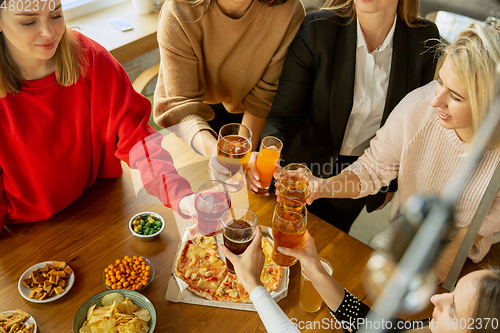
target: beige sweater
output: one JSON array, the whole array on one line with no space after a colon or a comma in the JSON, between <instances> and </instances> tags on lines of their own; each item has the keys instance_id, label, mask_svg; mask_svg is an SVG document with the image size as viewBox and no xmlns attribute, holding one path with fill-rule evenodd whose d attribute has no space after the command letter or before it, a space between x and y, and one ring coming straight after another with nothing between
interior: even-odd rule
<instances>
[{"instance_id":1,"label":"beige sweater","mask_svg":"<svg viewBox=\"0 0 500 333\"><path fill-rule=\"evenodd\" d=\"M214 0L207 7L202 5L194 7L191 1L167 0L161 9L158 31L158 38L161 56L161 65L155 95L154 115L156 123L165 128L181 123L177 130L190 143L195 133L202 129L210 129L207 120L213 119L214 114L209 104L222 103L230 113L240 113L247 111L251 114L261 118L266 117L273 102L287 49L303 21L305 12L300 0L288 0L285 4L270 6L266 3L254 0L245 15L238 19L233 19L225 15Z\"/></svg>"},{"instance_id":2,"label":"beige sweater","mask_svg":"<svg viewBox=\"0 0 500 333\"><path fill-rule=\"evenodd\" d=\"M398 105L389 117L386 123L377 133L370 146L359 160L348 168L357 174L362 183L362 190L360 197L375 193L383 186L388 185L391 180L398 177L398 194L394 200L391 211L391 221L395 218L396 212L413 194L440 195L448 183L461 176L460 171L467 158L467 145L459 139L454 130L448 130L441 126L435 109L429 105L434 95L435 80L407 95ZM496 150L485 154L478 168L468 183L455 208L455 227L468 227L479 205L481 199L500 159L500 152ZM468 256L475 262L482 260L489 250L492 240L492 234L500 230L500 198L498 192L479 232L484 238L473 247Z\"/></svg>"}]
</instances>

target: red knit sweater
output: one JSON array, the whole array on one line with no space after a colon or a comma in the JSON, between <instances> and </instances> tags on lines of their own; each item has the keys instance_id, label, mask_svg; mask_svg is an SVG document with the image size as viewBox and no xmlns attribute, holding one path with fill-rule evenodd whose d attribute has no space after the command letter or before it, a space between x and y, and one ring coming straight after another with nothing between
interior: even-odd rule
<instances>
[{"instance_id":1,"label":"red knit sweater","mask_svg":"<svg viewBox=\"0 0 500 333\"><path fill-rule=\"evenodd\" d=\"M156 196L166 205L178 211L178 203L183 196L192 193L189 182L177 174L169 153L160 147L162 136L151 128L148 123L151 106L147 99L134 91L127 74L121 66L102 46L77 32L83 46L88 65L86 73L76 84L66 87L57 84L54 73L40 80L26 81L19 94L6 96L0 99L0 233L6 223L28 222L48 219L77 199L85 189L93 184L97 177L104 178L119 177L122 173L120 160L125 161L129 166L140 170L143 183L149 193Z\"/></svg>"}]
</instances>

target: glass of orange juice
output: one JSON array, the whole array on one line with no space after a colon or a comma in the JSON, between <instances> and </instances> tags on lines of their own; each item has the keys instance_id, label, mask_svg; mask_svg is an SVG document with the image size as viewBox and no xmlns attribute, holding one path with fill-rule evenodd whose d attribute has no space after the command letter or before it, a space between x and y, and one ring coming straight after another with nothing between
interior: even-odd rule
<instances>
[{"instance_id":1,"label":"glass of orange juice","mask_svg":"<svg viewBox=\"0 0 500 333\"><path fill-rule=\"evenodd\" d=\"M299 303L303 310L310 313L318 311L321 307L323 300L311 282L304 274L301 269L301 281L300 288ZM326 272L331 276L333 272L333 269L331 265L326 259L320 258L321 263Z\"/></svg>"},{"instance_id":2,"label":"glass of orange juice","mask_svg":"<svg viewBox=\"0 0 500 333\"><path fill-rule=\"evenodd\" d=\"M279 162L281 151L283 147L283 143L277 138L272 136L268 136L263 138L261 142L259 153L256 163L256 167L259 174L260 182L262 187L258 189L257 194L265 194L269 191L269 187L273 178L273 174Z\"/></svg>"}]
</instances>

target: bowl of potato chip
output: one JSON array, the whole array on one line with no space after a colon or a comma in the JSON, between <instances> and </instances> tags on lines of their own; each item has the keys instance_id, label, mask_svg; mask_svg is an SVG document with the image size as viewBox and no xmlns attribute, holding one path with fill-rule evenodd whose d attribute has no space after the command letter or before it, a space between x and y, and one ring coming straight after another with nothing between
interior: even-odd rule
<instances>
[{"instance_id":1,"label":"bowl of potato chip","mask_svg":"<svg viewBox=\"0 0 500 333\"><path fill-rule=\"evenodd\" d=\"M158 237L158 236L163 230L165 226L165 221L160 215L153 212L143 212L135 215L130 219L129 224L129 229L133 235L141 241L147 242L152 241Z\"/></svg>"},{"instance_id":2,"label":"bowl of potato chip","mask_svg":"<svg viewBox=\"0 0 500 333\"><path fill-rule=\"evenodd\" d=\"M157 317L155 309L152 303L143 295L135 291L120 289L122 290L110 290L102 292L93 296L81 305L76 314L73 321L72 333L113 332L144 333L150 333L154 332Z\"/></svg>"}]
</instances>

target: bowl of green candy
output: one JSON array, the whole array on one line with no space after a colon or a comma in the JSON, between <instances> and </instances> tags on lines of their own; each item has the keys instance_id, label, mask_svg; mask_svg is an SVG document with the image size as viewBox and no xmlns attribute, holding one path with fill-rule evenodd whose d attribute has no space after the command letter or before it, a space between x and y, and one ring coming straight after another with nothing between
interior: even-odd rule
<instances>
[{"instance_id":1,"label":"bowl of green candy","mask_svg":"<svg viewBox=\"0 0 500 333\"><path fill-rule=\"evenodd\" d=\"M163 230L165 226L164 219L159 215L153 212L143 212L135 215L131 218L129 224L129 228L133 235L137 237L141 241L147 242L156 239Z\"/></svg>"}]
</instances>

